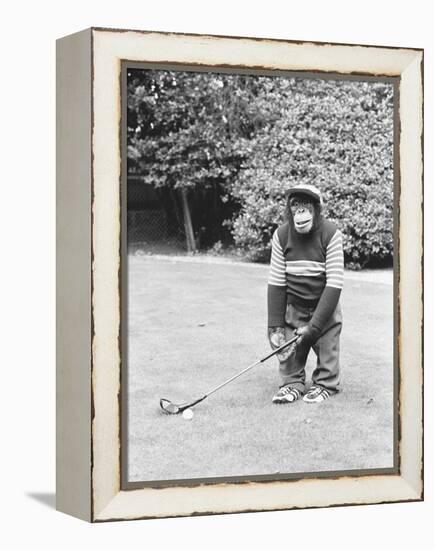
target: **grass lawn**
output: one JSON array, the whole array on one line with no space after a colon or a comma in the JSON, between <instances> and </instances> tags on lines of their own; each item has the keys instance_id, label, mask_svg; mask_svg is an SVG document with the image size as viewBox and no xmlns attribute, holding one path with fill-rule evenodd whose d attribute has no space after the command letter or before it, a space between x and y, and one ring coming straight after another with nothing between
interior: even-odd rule
<instances>
[{"instance_id":1,"label":"grass lawn","mask_svg":"<svg viewBox=\"0 0 434 550\"><path fill-rule=\"evenodd\" d=\"M128 267L129 285L128 354L128 459L129 481L142 481L329 471L393 467L393 289L391 284L348 277L342 297L344 324L341 340L341 361L343 377L343 392L321 404L307 404L301 401L286 405L273 405L270 400L279 383L276 357L253 369L194 408L195 418L188 422L180 416L166 416L159 408L160 396L179 402L195 399L267 353L269 349L266 333L266 284L268 271L265 266L185 261L130 255ZM312 352L308 362L308 380L313 369L315 356Z\"/></svg>"}]
</instances>

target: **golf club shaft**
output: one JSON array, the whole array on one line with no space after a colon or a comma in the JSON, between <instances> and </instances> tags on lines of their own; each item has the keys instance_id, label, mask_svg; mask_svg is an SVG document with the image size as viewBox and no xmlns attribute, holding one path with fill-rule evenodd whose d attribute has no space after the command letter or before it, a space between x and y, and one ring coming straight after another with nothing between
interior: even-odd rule
<instances>
[{"instance_id":1,"label":"golf club shaft","mask_svg":"<svg viewBox=\"0 0 434 550\"><path fill-rule=\"evenodd\" d=\"M202 398L200 400L204 399L231 382L239 377L259 364L264 362L284 349L296 341L300 337L297 335L261 359L253 363L241 371L224 382L220 384L211 390Z\"/></svg>"}]
</instances>

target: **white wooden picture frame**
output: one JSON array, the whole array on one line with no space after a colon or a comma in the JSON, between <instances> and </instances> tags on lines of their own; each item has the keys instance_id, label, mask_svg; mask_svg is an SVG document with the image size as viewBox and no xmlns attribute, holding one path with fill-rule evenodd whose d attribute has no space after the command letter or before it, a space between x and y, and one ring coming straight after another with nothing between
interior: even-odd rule
<instances>
[{"instance_id":1,"label":"white wooden picture frame","mask_svg":"<svg viewBox=\"0 0 434 550\"><path fill-rule=\"evenodd\" d=\"M57 506L59 510L91 522L332 506L421 500L423 496L423 368L422 345L423 307L423 51L414 49L163 33L93 28L60 39L57 44ZM396 220L399 261L396 276L399 315L397 319L399 383L399 467L397 473L372 475L240 483L208 483L185 486L148 487L126 490L121 489L121 463L122 459L120 403L122 392L121 359L121 204L121 67L124 60L174 66L222 67L331 74L397 77L399 84L399 179Z\"/></svg>"}]
</instances>

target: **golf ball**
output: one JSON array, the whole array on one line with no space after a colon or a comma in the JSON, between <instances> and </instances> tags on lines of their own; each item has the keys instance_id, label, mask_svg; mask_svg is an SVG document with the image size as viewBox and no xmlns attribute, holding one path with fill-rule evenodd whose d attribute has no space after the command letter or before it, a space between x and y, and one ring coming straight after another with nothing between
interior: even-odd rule
<instances>
[{"instance_id":1,"label":"golf ball","mask_svg":"<svg viewBox=\"0 0 434 550\"><path fill-rule=\"evenodd\" d=\"M185 420L192 420L192 419L194 415L193 411L191 409L187 409L183 411L182 415Z\"/></svg>"}]
</instances>

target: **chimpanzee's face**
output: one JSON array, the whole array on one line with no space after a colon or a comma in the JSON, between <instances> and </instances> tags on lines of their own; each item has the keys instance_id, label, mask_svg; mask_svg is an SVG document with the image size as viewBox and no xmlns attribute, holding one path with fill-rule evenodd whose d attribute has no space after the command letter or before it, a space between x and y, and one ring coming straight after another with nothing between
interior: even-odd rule
<instances>
[{"instance_id":1,"label":"chimpanzee's face","mask_svg":"<svg viewBox=\"0 0 434 550\"><path fill-rule=\"evenodd\" d=\"M315 213L314 202L310 197L303 195L296 195L290 198L290 207L294 223L295 230L299 233L306 234L310 232L313 226Z\"/></svg>"}]
</instances>

